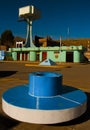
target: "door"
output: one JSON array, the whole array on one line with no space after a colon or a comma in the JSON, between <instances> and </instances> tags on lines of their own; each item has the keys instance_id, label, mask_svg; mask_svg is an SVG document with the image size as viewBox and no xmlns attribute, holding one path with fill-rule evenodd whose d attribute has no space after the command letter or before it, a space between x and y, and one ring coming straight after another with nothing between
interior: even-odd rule
<instances>
[{"instance_id":1,"label":"door","mask_svg":"<svg viewBox=\"0 0 90 130\"><path fill-rule=\"evenodd\" d=\"M42 52L42 60L43 62L46 58L47 60L47 52Z\"/></svg>"},{"instance_id":2,"label":"door","mask_svg":"<svg viewBox=\"0 0 90 130\"><path fill-rule=\"evenodd\" d=\"M66 62L73 62L73 52L66 52Z\"/></svg>"}]
</instances>

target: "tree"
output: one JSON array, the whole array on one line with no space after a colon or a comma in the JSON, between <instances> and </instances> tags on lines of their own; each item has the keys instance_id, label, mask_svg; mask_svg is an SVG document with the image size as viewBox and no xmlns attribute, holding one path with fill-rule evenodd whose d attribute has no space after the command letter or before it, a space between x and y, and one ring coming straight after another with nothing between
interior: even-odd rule
<instances>
[{"instance_id":1,"label":"tree","mask_svg":"<svg viewBox=\"0 0 90 130\"><path fill-rule=\"evenodd\" d=\"M1 45L4 45L8 47L6 48L12 47L12 46L14 43L14 37L11 30L5 30L1 35Z\"/></svg>"}]
</instances>

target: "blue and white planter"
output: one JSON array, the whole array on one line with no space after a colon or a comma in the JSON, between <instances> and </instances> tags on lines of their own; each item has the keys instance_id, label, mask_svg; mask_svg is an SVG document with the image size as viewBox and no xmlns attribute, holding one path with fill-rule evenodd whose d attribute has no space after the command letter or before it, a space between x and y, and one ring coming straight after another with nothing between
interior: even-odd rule
<instances>
[{"instance_id":1,"label":"blue and white planter","mask_svg":"<svg viewBox=\"0 0 90 130\"><path fill-rule=\"evenodd\" d=\"M64 122L69 121L80 116L86 111L87 105L87 99L86 94L82 91L78 89L72 87L64 86L62 84L62 74L50 72L34 72L29 75L29 84L18 86L14 87L10 89L5 92L4 93L2 97L2 107L5 113L9 116L20 121L31 123L46 124L50 124Z\"/></svg>"}]
</instances>

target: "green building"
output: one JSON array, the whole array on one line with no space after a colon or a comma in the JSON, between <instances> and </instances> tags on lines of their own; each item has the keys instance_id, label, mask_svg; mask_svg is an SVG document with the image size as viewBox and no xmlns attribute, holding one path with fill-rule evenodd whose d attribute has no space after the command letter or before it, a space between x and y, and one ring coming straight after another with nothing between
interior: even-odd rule
<instances>
[{"instance_id":1,"label":"green building","mask_svg":"<svg viewBox=\"0 0 90 130\"><path fill-rule=\"evenodd\" d=\"M9 52L10 52L13 59L13 60L28 61L40 61L40 62L48 58L49 59L53 60L55 62L74 62L72 63L79 62L83 62L84 58L84 54L83 56L84 50L85 50L83 46L62 46L60 47L32 47L34 48L30 47L26 48L27 47L17 48L9 48Z\"/></svg>"}]
</instances>

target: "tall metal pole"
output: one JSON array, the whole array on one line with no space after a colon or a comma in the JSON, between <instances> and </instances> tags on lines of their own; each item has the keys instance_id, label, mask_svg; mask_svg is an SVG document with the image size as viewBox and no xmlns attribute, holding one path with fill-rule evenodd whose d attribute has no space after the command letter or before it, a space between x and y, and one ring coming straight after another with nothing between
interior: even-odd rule
<instances>
[{"instance_id":1,"label":"tall metal pole","mask_svg":"<svg viewBox=\"0 0 90 130\"><path fill-rule=\"evenodd\" d=\"M60 37L60 48L61 46L61 35Z\"/></svg>"},{"instance_id":2,"label":"tall metal pole","mask_svg":"<svg viewBox=\"0 0 90 130\"><path fill-rule=\"evenodd\" d=\"M61 40L61 35L60 38L60 53L61 51L61 43L62 45Z\"/></svg>"},{"instance_id":3,"label":"tall metal pole","mask_svg":"<svg viewBox=\"0 0 90 130\"><path fill-rule=\"evenodd\" d=\"M69 26L67 29L67 38L69 41L70 31Z\"/></svg>"}]
</instances>

